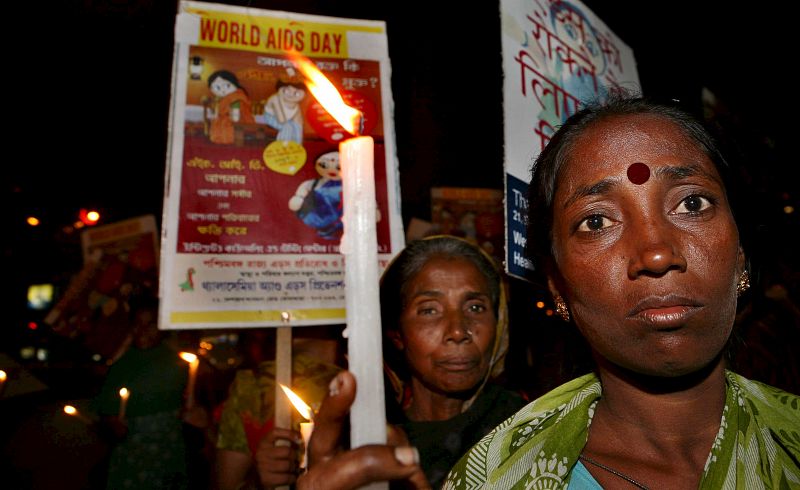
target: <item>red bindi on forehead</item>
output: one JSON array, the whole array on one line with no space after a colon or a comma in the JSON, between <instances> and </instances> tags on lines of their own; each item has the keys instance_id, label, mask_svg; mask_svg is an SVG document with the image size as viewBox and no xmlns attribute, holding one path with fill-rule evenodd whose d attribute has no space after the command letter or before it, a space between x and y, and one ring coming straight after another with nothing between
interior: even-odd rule
<instances>
[{"instance_id":1,"label":"red bindi on forehead","mask_svg":"<svg viewBox=\"0 0 800 490\"><path fill-rule=\"evenodd\" d=\"M634 184L639 185L643 184L649 180L651 173L649 167L645 164L641 162L635 162L628 167L627 172L627 176L630 181Z\"/></svg>"}]
</instances>

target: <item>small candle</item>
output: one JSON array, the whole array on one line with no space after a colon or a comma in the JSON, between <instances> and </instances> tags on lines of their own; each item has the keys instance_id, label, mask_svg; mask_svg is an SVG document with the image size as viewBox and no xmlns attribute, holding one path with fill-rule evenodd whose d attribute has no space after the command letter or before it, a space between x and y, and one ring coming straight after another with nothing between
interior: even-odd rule
<instances>
[{"instance_id":1,"label":"small candle","mask_svg":"<svg viewBox=\"0 0 800 490\"><path fill-rule=\"evenodd\" d=\"M85 423L90 424L91 422L89 419L80 414L78 410L74 406L70 405L65 405L63 409L64 413L70 416L78 419Z\"/></svg>"},{"instance_id":2,"label":"small candle","mask_svg":"<svg viewBox=\"0 0 800 490\"><path fill-rule=\"evenodd\" d=\"M120 401L118 417L121 421L125 419L126 408L128 400L130 393L127 388L124 387L119 390Z\"/></svg>"},{"instance_id":3,"label":"small candle","mask_svg":"<svg viewBox=\"0 0 800 490\"><path fill-rule=\"evenodd\" d=\"M311 435L314 429L314 425L313 421L300 423L300 430L304 446L304 454L299 466L302 469L306 468L308 463L308 447Z\"/></svg>"},{"instance_id":4,"label":"small candle","mask_svg":"<svg viewBox=\"0 0 800 490\"><path fill-rule=\"evenodd\" d=\"M376 222L376 208L374 170L374 143L371 137L359 135L364 117L358 110L345 104L341 96L330 81L309 60L291 52L290 57L307 79L306 84L319 103L350 133L357 136L341 143L339 147L342 177L344 234L340 249L345 258L345 284L349 369L357 379L358 389L351 411L351 446L355 448L365 444L386 444L386 424L382 367L382 336L380 312Z\"/></svg>"},{"instance_id":5,"label":"small candle","mask_svg":"<svg viewBox=\"0 0 800 490\"><path fill-rule=\"evenodd\" d=\"M303 457L300 463L300 468L306 468L308 457L308 445L314 428L313 417L313 412L307 404L289 388L283 384L279 384L280 387L289 399L295 409L308 421L300 423L300 429L301 435L304 445L304 452Z\"/></svg>"},{"instance_id":6,"label":"small candle","mask_svg":"<svg viewBox=\"0 0 800 490\"><path fill-rule=\"evenodd\" d=\"M186 408L190 409L194 407L194 400L195 382L199 365L199 360L196 355L188 352L181 352L179 355L183 360L189 363L189 373L186 390Z\"/></svg>"}]
</instances>

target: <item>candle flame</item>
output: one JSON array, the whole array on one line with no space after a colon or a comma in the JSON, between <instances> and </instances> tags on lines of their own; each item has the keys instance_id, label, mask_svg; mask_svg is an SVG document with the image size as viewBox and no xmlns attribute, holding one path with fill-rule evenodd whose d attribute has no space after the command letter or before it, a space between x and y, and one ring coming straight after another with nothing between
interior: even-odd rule
<instances>
[{"instance_id":1,"label":"candle flame","mask_svg":"<svg viewBox=\"0 0 800 490\"><path fill-rule=\"evenodd\" d=\"M310 407L298 396L290 389L286 386L279 383L282 389L291 402L295 408L305 419L310 420L312 419L312 412Z\"/></svg>"},{"instance_id":2,"label":"candle flame","mask_svg":"<svg viewBox=\"0 0 800 490\"><path fill-rule=\"evenodd\" d=\"M193 362L197 361L197 357L195 354L187 352L180 352L179 355L183 360L189 363L193 363Z\"/></svg>"},{"instance_id":3,"label":"candle flame","mask_svg":"<svg viewBox=\"0 0 800 490\"><path fill-rule=\"evenodd\" d=\"M4 370L0 370L0 382L4 382L7 378L7 374Z\"/></svg>"},{"instance_id":4,"label":"candle flame","mask_svg":"<svg viewBox=\"0 0 800 490\"><path fill-rule=\"evenodd\" d=\"M124 387L120 389L119 392L120 397L124 398L128 398L130 393L128 389Z\"/></svg>"},{"instance_id":5,"label":"candle flame","mask_svg":"<svg viewBox=\"0 0 800 490\"><path fill-rule=\"evenodd\" d=\"M311 93L323 107L345 130L354 135L359 135L362 113L356 109L347 105L335 87L315 65L307 58L291 50L288 55L297 68L301 71L306 78L306 85Z\"/></svg>"},{"instance_id":6,"label":"candle flame","mask_svg":"<svg viewBox=\"0 0 800 490\"><path fill-rule=\"evenodd\" d=\"M73 406L69 405L65 405L63 409L64 413L68 414L69 415L76 415L77 413L77 409Z\"/></svg>"}]
</instances>

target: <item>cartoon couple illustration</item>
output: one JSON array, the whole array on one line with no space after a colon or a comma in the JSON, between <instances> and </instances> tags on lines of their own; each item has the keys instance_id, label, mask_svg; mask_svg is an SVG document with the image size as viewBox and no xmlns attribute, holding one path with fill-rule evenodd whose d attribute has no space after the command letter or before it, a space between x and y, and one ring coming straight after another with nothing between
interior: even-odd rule
<instances>
[{"instance_id":1,"label":"cartoon couple illustration","mask_svg":"<svg viewBox=\"0 0 800 490\"><path fill-rule=\"evenodd\" d=\"M304 119L301 103L306 96L306 88L301 78L290 67L286 73L281 75L276 84L277 91L268 98L265 104L263 113L254 115L248 93L242 86L234 73L224 70L215 71L208 79L208 87L214 98L211 107L206 110L206 116L209 120L209 139L215 144L232 144L234 140L234 123L258 123L267 125L279 131L276 138L279 141L292 141L302 145Z\"/></svg>"}]
</instances>

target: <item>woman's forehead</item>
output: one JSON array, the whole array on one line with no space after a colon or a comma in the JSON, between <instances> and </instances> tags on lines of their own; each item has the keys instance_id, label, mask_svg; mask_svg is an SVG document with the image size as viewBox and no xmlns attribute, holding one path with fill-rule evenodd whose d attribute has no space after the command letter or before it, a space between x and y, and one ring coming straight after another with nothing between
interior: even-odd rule
<instances>
[{"instance_id":1,"label":"woman's forehead","mask_svg":"<svg viewBox=\"0 0 800 490\"><path fill-rule=\"evenodd\" d=\"M559 172L559 177L568 176L571 180L577 177L591 179L603 174L614 174L625 175L629 167L635 163L645 164L651 172L659 165L691 165L703 167L710 166L709 171L715 173L714 165L699 143L688 135L684 129L673 121L662 116L647 114L634 114L608 117L593 123L574 139L566 156L564 165Z\"/></svg>"}]
</instances>

